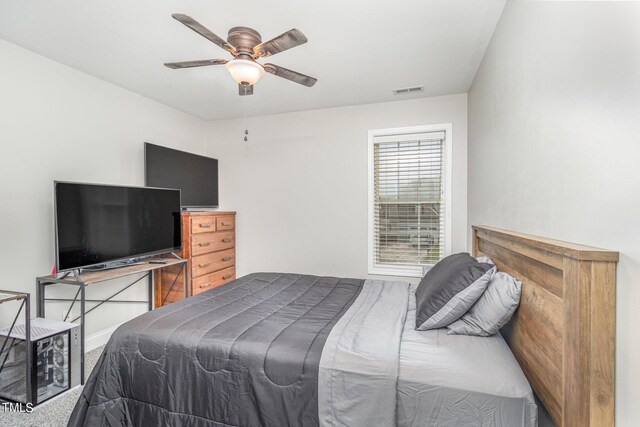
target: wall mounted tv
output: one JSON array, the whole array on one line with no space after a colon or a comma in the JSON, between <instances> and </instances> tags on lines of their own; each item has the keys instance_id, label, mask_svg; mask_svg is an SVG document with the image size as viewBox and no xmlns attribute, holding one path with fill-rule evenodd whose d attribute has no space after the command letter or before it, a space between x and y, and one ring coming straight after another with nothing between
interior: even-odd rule
<instances>
[{"instance_id":1,"label":"wall mounted tv","mask_svg":"<svg viewBox=\"0 0 640 427\"><path fill-rule=\"evenodd\" d=\"M180 190L62 182L54 182L55 209L56 259L57 270L62 271L83 268L107 268L125 265L143 256L172 252L181 248L180 208Z\"/></svg>"},{"instance_id":2,"label":"wall mounted tv","mask_svg":"<svg viewBox=\"0 0 640 427\"><path fill-rule=\"evenodd\" d=\"M183 209L214 208L219 206L218 193L218 160L211 158L164 147L149 143L145 143L145 182L147 186L162 188L175 188L181 190L182 204Z\"/></svg>"}]
</instances>

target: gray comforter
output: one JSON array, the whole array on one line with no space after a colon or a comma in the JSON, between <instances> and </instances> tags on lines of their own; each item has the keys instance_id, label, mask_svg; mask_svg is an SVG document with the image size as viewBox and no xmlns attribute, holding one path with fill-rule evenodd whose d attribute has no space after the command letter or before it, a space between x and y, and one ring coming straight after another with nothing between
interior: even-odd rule
<instances>
[{"instance_id":1,"label":"gray comforter","mask_svg":"<svg viewBox=\"0 0 640 427\"><path fill-rule=\"evenodd\" d=\"M402 333L407 313L409 297L409 283L374 280L367 280L359 297L334 327L326 343L320 363L319 402L320 426L327 427L376 426L385 427L395 426L397 418L397 383L399 371L399 361Z\"/></svg>"},{"instance_id":2,"label":"gray comforter","mask_svg":"<svg viewBox=\"0 0 640 427\"><path fill-rule=\"evenodd\" d=\"M95 367L71 416L69 426L129 425L142 426L318 426L318 375L320 358L326 340L334 325L355 300L362 289L363 280L283 274L260 273L243 277L227 285L143 315L123 325L114 333Z\"/></svg>"}]
</instances>

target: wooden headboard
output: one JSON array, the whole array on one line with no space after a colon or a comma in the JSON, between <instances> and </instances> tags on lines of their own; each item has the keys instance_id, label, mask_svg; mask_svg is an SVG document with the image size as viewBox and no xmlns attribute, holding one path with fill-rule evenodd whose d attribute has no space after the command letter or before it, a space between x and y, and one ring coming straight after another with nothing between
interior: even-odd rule
<instances>
[{"instance_id":1,"label":"wooden headboard","mask_svg":"<svg viewBox=\"0 0 640 427\"><path fill-rule=\"evenodd\" d=\"M520 306L512 319L502 332L511 349L536 393L558 426L613 426L615 399L615 321L616 265L619 255L615 252L483 226L473 226L473 248L475 256L486 255L494 261L498 268L523 282Z\"/></svg>"}]
</instances>

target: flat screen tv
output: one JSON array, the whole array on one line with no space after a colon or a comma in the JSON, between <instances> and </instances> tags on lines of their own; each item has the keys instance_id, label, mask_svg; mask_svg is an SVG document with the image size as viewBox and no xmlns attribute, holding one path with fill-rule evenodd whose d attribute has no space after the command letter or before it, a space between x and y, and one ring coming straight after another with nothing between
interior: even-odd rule
<instances>
[{"instance_id":1,"label":"flat screen tv","mask_svg":"<svg viewBox=\"0 0 640 427\"><path fill-rule=\"evenodd\" d=\"M182 206L185 209L212 208L218 207L219 203L218 196L218 159L211 158L164 147L149 143L145 143L145 182L147 186L162 188L175 188L181 190Z\"/></svg>"},{"instance_id":2,"label":"flat screen tv","mask_svg":"<svg viewBox=\"0 0 640 427\"><path fill-rule=\"evenodd\" d=\"M54 182L55 209L56 265L58 271L86 268L106 268L116 266L123 261L151 255L172 252L181 248L180 207L180 191L175 189L162 189L142 187L131 187L65 182Z\"/></svg>"}]
</instances>

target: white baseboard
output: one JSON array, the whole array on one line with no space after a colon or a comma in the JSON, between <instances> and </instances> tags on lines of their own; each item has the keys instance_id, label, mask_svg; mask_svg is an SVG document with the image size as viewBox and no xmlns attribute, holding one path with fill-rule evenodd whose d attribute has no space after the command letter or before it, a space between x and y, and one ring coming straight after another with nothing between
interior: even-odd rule
<instances>
[{"instance_id":1,"label":"white baseboard","mask_svg":"<svg viewBox=\"0 0 640 427\"><path fill-rule=\"evenodd\" d=\"M95 349L107 343L109 339L112 334L120 325L116 325L112 327L97 333L91 335L86 337L85 342L85 353Z\"/></svg>"}]
</instances>

